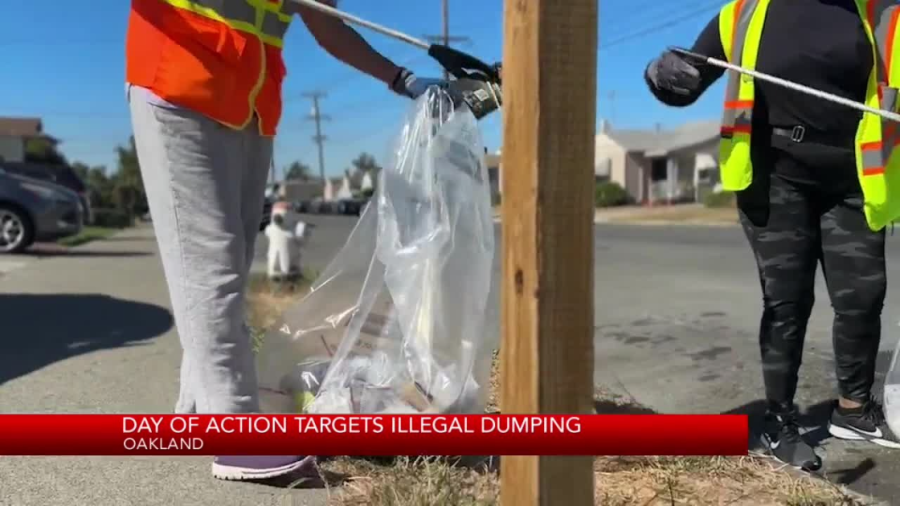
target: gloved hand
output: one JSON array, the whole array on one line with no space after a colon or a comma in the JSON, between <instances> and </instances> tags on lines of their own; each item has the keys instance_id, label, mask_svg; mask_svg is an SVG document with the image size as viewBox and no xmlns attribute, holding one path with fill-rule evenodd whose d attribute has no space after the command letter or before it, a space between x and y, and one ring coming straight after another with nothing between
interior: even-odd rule
<instances>
[{"instance_id":1,"label":"gloved hand","mask_svg":"<svg viewBox=\"0 0 900 506\"><path fill-rule=\"evenodd\" d=\"M502 107L502 93L501 86L497 83L473 79L457 79L449 83L448 88L451 96L454 102L462 101L467 105L477 119L480 119Z\"/></svg>"},{"instance_id":2,"label":"gloved hand","mask_svg":"<svg viewBox=\"0 0 900 506\"><path fill-rule=\"evenodd\" d=\"M417 99L431 86L435 85L445 87L446 81L439 79L418 78L417 76L407 69L401 69L398 73L391 85L392 91L399 94L413 99Z\"/></svg>"},{"instance_id":3,"label":"gloved hand","mask_svg":"<svg viewBox=\"0 0 900 506\"><path fill-rule=\"evenodd\" d=\"M646 72L647 79L658 89L668 91L680 95L687 96L697 91L701 83L700 73L696 68L676 53L667 51L649 65Z\"/></svg>"},{"instance_id":4,"label":"gloved hand","mask_svg":"<svg viewBox=\"0 0 900 506\"><path fill-rule=\"evenodd\" d=\"M394 92L415 99L421 96L431 86L437 86L447 91L454 103L458 106L465 103L473 113L476 119L480 119L498 109L502 104L502 92L499 84L475 79L457 79L450 82L440 79L419 78L406 69L402 69L398 74L391 87Z\"/></svg>"}]
</instances>

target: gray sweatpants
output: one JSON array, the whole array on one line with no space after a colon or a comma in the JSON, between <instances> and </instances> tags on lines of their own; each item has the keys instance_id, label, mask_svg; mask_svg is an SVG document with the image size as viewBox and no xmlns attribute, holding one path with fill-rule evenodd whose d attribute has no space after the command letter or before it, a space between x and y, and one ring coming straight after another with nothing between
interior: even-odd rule
<instances>
[{"instance_id":1,"label":"gray sweatpants","mask_svg":"<svg viewBox=\"0 0 900 506\"><path fill-rule=\"evenodd\" d=\"M255 121L242 132L230 129L192 111L160 105L133 89L128 93L137 152L172 304L175 321L183 350L180 379L180 393L176 408L177 413L243 413L259 411L255 360L245 319L245 288L260 224L266 180L273 149L272 139L260 136Z\"/></svg>"}]
</instances>

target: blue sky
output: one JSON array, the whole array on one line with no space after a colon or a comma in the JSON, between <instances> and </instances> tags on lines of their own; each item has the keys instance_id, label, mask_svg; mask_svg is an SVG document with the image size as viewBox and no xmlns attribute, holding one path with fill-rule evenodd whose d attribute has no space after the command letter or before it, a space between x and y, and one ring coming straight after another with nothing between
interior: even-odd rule
<instances>
[{"instance_id":1,"label":"blue sky","mask_svg":"<svg viewBox=\"0 0 900 506\"><path fill-rule=\"evenodd\" d=\"M46 131L64 140L62 150L70 159L115 169L114 146L127 142L131 129L124 97L124 41L129 5L128 0L92 0L88 3L54 0L47 2L4 2L4 16L0 17L0 116L36 116L44 119ZM291 26L284 53L289 73L284 87L285 115L276 143L275 160L279 169L297 159L315 168L317 161L313 123L305 119L312 106L301 93L321 89L329 94L321 103L322 112L332 117L322 128L329 139L325 148L326 172L339 175L359 153L365 151L382 160L409 102L390 94L381 83L355 72L324 54L299 21ZM677 3L654 0L600 0L601 10L598 73L598 119L607 118L618 128L669 126L690 120L718 118L721 107L722 83L718 83L694 106L684 109L669 108L656 102L646 89L641 74L647 63L668 45L690 45L723 1L681 0ZM472 39L460 47L489 62L502 59L503 0L451 0L450 32ZM418 37L440 32L441 0L341 0L341 7L349 12ZM441 70L422 51L362 29L369 42L387 56L423 76L439 76ZM482 122L485 144L492 152L501 146L501 114L497 114Z\"/></svg>"}]
</instances>

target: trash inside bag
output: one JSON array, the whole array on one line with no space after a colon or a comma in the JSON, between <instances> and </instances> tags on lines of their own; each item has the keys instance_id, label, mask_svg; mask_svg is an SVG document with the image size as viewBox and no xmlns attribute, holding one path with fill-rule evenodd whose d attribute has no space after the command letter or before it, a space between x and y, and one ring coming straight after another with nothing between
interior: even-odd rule
<instances>
[{"instance_id":1,"label":"trash inside bag","mask_svg":"<svg viewBox=\"0 0 900 506\"><path fill-rule=\"evenodd\" d=\"M495 302L491 286L495 243L489 179L484 159L484 149L476 119L465 106L456 108L447 94L435 86L415 102L392 149L390 161L379 174L377 189L342 249L315 282L309 294L288 311L267 332L257 355L262 409L269 413L374 414L409 413L482 413L487 398L492 354L497 339Z\"/></svg>"}]
</instances>

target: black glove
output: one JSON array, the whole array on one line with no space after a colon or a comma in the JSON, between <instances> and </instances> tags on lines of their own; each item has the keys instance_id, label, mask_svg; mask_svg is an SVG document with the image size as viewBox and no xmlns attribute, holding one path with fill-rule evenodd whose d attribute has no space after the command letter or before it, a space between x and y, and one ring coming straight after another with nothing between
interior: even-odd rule
<instances>
[{"instance_id":1,"label":"black glove","mask_svg":"<svg viewBox=\"0 0 900 506\"><path fill-rule=\"evenodd\" d=\"M701 78L699 70L674 52L667 51L649 65L646 71L647 80L657 89L671 92L678 95L688 96L698 91L701 84Z\"/></svg>"},{"instance_id":2,"label":"black glove","mask_svg":"<svg viewBox=\"0 0 900 506\"><path fill-rule=\"evenodd\" d=\"M460 101L464 102L469 108L478 120L499 109L502 105L502 93L501 86L497 83L475 79L469 79L465 78L450 81L448 85L448 91L455 102Z\"/></svg>"}]
</instances>

